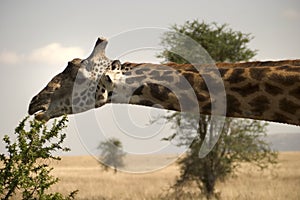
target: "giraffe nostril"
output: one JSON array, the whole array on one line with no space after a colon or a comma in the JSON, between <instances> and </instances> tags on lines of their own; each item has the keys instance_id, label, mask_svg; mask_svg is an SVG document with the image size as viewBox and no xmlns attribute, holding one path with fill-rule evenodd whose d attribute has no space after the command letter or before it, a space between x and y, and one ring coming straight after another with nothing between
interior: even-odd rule
<instances>
[{"instance_id":1,"label":"giraffe nostril","mask_svg":"<svg viewBox=\"0 0 300 200\"><path fill-rule=\"evenodd\" d=\"M34 96L31 101L32 102L37 101L38 100L38 96Z\"/></svg>"}]
</instances>

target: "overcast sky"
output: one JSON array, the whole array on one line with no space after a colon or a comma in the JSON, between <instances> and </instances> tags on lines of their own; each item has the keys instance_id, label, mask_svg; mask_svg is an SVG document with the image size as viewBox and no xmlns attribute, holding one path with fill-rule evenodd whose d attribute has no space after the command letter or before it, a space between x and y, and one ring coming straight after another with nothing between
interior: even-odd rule
<instances>
[{"instance_id":1,"label":"overcast sky","mask_svg":"<svg viewBox=\"0 0 300 200\"><path fill-rule=\"evenodd\" d=\"M18 1L7 0L0 2L0 54L1 74L0 85L1 89L0 120L0 133L1 139L5 133L12 133L19 121L27 115L28 105L32 97L44 87L52 77L64 69L68 61L76 57L83 58L88 57L98 36L104 36L111 40L108 47L108 56L120 58L122 62L126 61L137 62L147 61L154 62L158 61L155 57L155 50L145 50L137 51L142 45L128 48L126 38L136 39L138 41L148 42L148 40L155 40L157 30L163 30L174 24L181 24L188 20L196 19L207 22L228 23L232 29L252 34L255 38L250 43L250 48L259 50L255 60L300 59L300 1L294 0L277 1L273 0L256 0L204 1L200 0L194 1L187 0L183 1L166 0L161 1ZM88 121L102 121L110 130L119 136L122 132L116 124L109 105L99 111L85 113L79 116L81 120L70 117L70 124L68 130L67 145L72 148L72 154L86 154L87 142L81 138L84 134L77 123ZM142 128L154 111L140 108L130 108L131 116L136 122L138 127ZM300 127L272 124L269 129L269 133L288 132L300 132ZM91 116L100 116L95 120L89 120ZM139 32L144 27L148 27L145 32ZM93 131L92 125L87 132ZM0 145L0 150L3 151L3 145ZM103 125L98 123L96 128ZM92 151L87 146L88 151Z\"/></svg>"}]
</instances>

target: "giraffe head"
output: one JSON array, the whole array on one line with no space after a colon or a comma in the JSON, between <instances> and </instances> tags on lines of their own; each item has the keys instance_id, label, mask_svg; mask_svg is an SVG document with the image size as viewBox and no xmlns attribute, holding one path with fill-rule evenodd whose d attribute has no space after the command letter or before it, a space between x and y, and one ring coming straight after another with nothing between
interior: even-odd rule
<instances>
[{"instance_id":1,"label":"giraffe head","mask_svg":"<svg viewBox=\"0 0 300 200\"><path fill-rule=\"evenodd\" d=\"M83 60L77 58L70 61L64 71L57 75L48 83L46 87L35 96L33 98L30 103L28 111L30 115L35 114L35 118L39 120L44 120L46 121L52 118L67 114L82 112L92 108L99 107L107 102L109 94L107 90L111 81L107 76L103 76L106 70L113 69L120 65L120 61L112 61L105 56L105 49L107 45L107 40L99 37L90 56ZM94 100L97 98L97 102Z\"/></svg>"}]
</instances>

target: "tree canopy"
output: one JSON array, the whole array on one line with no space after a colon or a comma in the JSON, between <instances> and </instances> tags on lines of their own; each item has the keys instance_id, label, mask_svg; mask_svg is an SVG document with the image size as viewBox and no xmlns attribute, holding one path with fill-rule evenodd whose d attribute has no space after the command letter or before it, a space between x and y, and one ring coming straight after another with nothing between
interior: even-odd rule
<instances>
[{"instance_id":1,"label":"tree canopy","mask_svg":"<svg viewBox=\"0 0 300 200\"><path fill-rule=\"evenodd\" d=\"M203 195L209 199L213 196L217 197L215 190L215 185L217 181L223 181L230 175L235 173L235 169L243 162L248 162L262 169L266 168L270 164L276 163L277 157L277 153L271 150L269 146L263 139L266 133L267 123L255 120L226 118L225 122L218 140L213 149L203 158L199 157L200 148L205 142L209 142L204 139L207 134L214 135L214 127L220 126L220 121L212 120L211 116L200 115L200 119L191 114L185 114L184 119L180 118L179 113L172 112L165 118L173 124L174 133L166 140L176 140L180 146L191 144L185 156L179 160L180 170L180 175L173 188L176 192L171 194L180 199L188 196L180 196L182 195L188 195L184 186L191 186L194 182L199 190L198 196ZM204 48L214 61L219 62L228 62L247 61L256 55L256 50L252 50L247 47L252 38L250 34L246 34L239 31L233 31L227 24L220 25L213 23L210 24L195 20L186 22L182 25L174 25L170 28L175 32L167 32L163 35L161 43L165 49L157 56L167 61L182 63L189 62L175 52L186 51L185 55L195 56L192 48L185 44L183 44L178 32L187 36L199 43ZM192 136L191 129L197 129L197 134ZM178 127L181 127L181 131L177 133Z\"/></svg>"},{"instance_id":2,"label":"tree canopy","mask_svg":"<svg viewBox=\"0 0 300 200\"><path fill-rule=\"evenodd\" d=\"M98 147L101 151L100 159L103 163L104 169L107 170L109 166L113 167L115 172L117 172L117 168L120 167L124 166L123 159L123 158L125 155L124 151L123 153L122 145L121 141L115 138L109 138L107 141L101 142L99 146Z\"/></svg>"}]
</instances>

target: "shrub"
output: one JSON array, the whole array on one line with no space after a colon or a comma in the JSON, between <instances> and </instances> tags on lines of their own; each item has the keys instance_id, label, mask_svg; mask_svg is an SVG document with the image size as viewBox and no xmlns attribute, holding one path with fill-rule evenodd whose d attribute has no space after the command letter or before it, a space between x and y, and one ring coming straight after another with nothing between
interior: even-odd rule
<instances>
[{"instance_id":1,"label":"shrub","mask_svg":"<svg viewBox=\"0 0 300 200\"><path fill-rule=\"evenodd\" d=\"M57 122L56 119L49 130L48 129L45 122L41 122L34 119L29 122L29 131L26 130L26 125L29 117L27 117L21 121L19 125L15 130L16 139L14 143L9 136L5 135L3 140L6 145L7 153L0 154L0 196L1 200L6 200L11 198L18 194L22 195L23 199L33 200L37 199L46 200L66 200L73 199L77 191L73 191L66 197L59 193L52 193L46 192L50 187L60 181L49 173L54 169L48 165L49 160L60 160L61 158L53 155L53 152L59 151L70 151L70 149L62 146L63 142L67 135L59 133L66 127L67 117L65 116Z\"/></svg>"}]
</instances>

